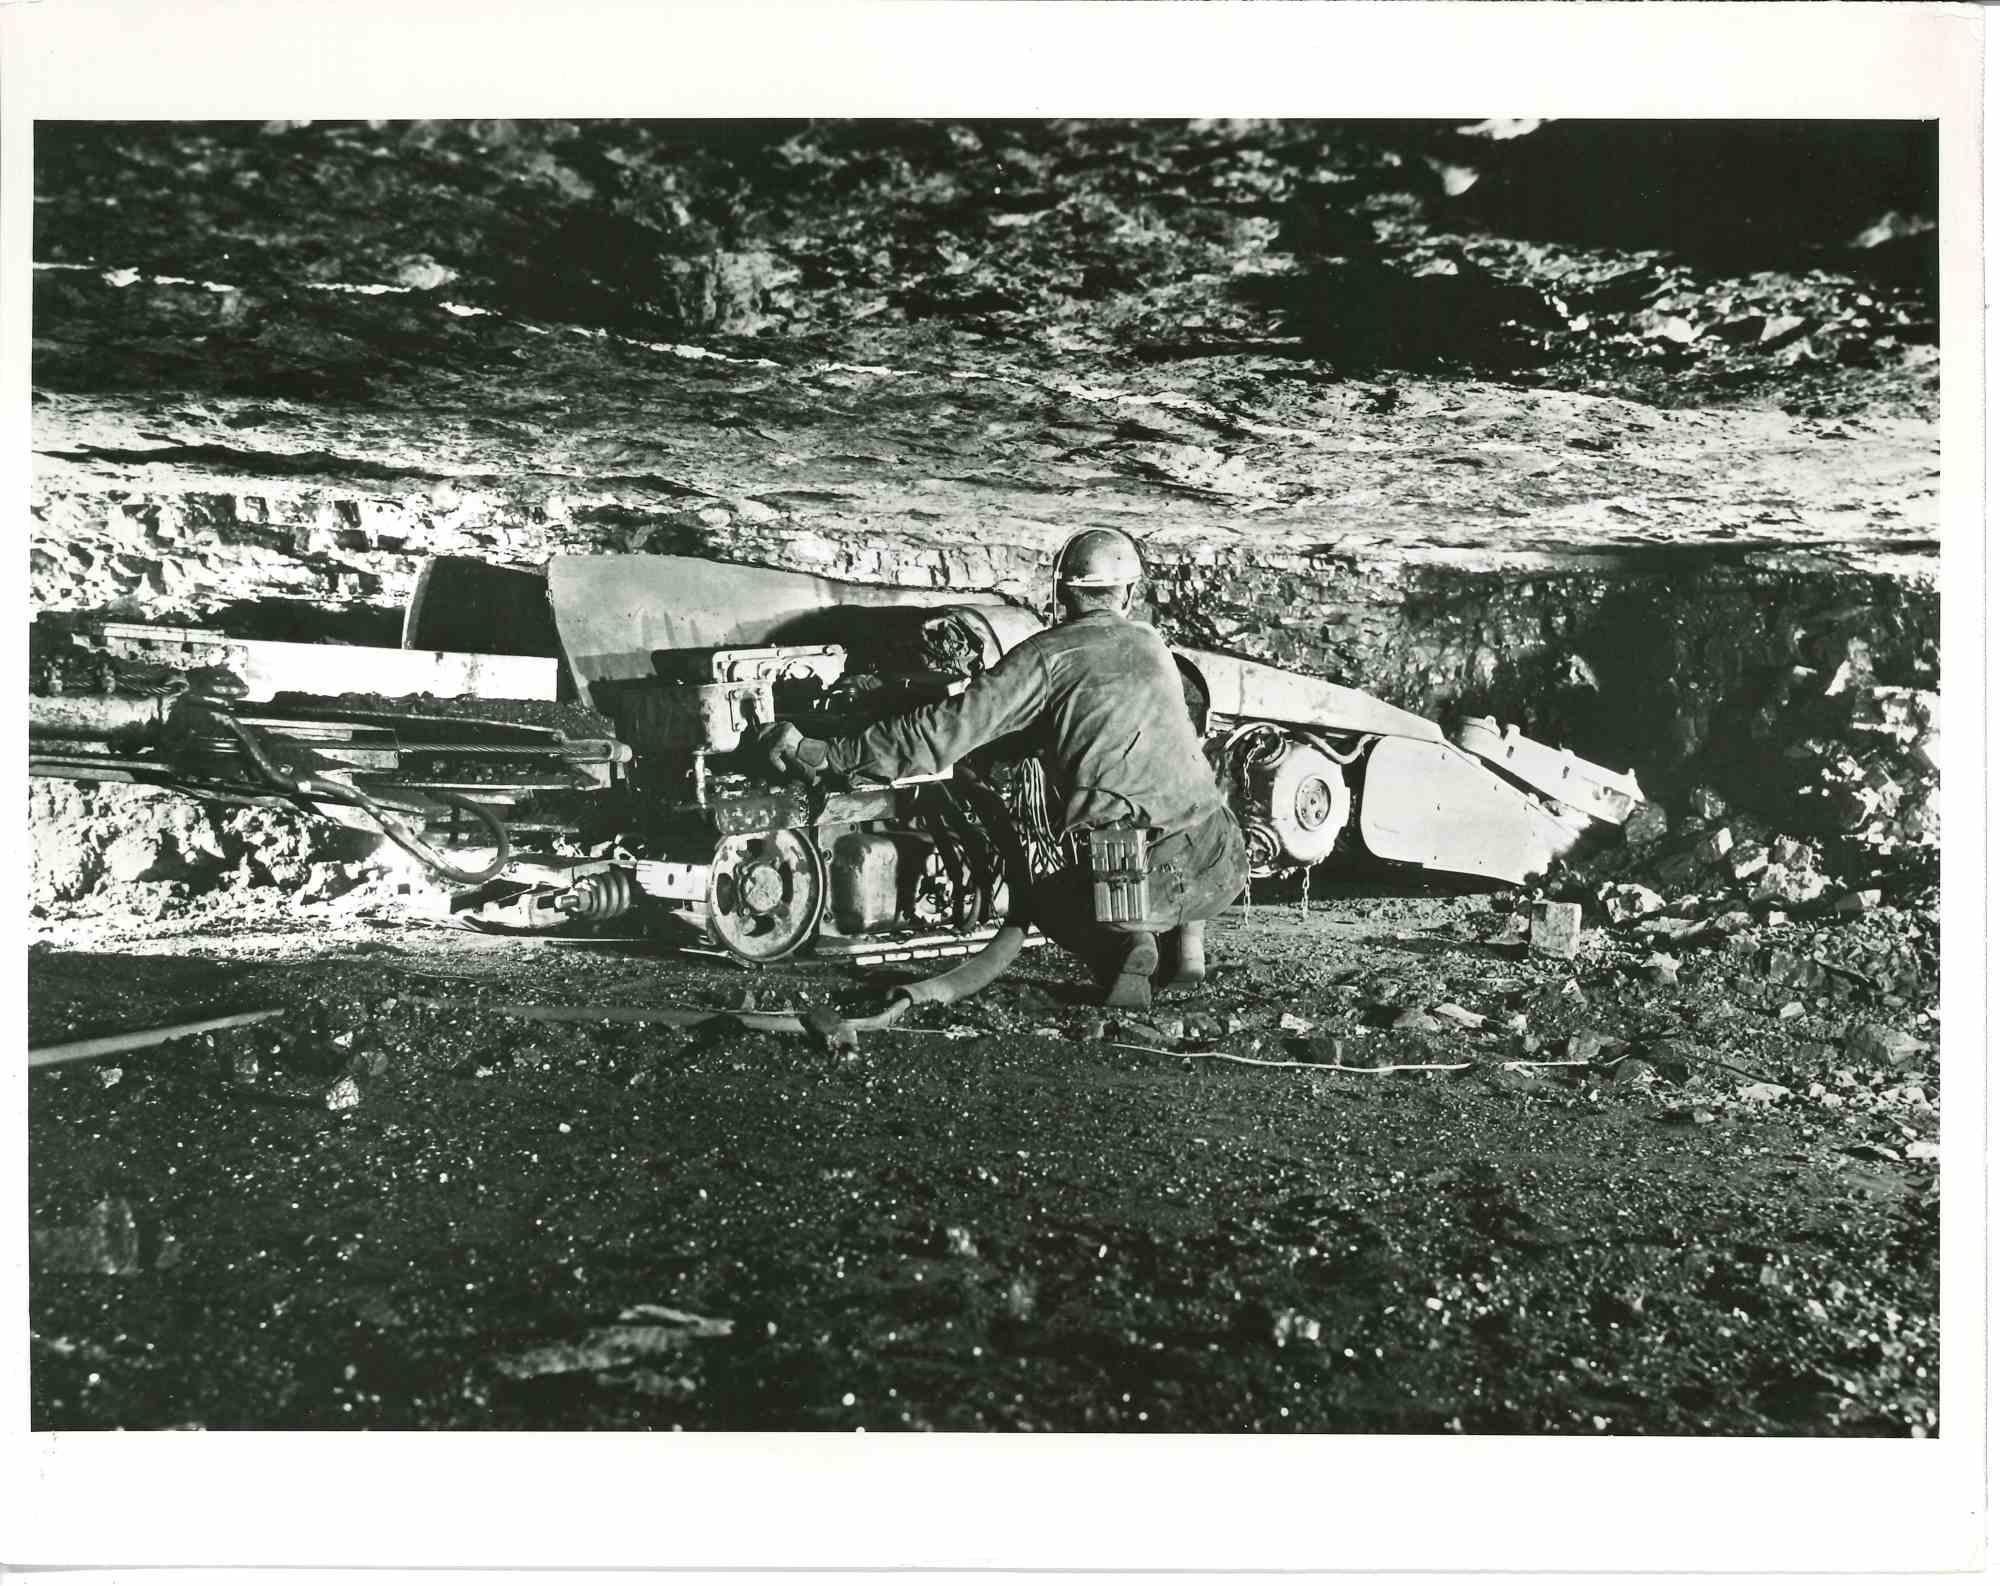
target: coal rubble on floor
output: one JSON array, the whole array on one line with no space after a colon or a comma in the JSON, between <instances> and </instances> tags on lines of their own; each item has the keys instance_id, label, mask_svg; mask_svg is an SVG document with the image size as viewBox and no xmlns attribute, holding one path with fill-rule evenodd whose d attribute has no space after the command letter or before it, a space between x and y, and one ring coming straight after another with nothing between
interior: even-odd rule
<instances>
[{"instance_id":1,"label":"coal rubble on floor","mask_svg":"<svg viewBox=\"0 0 2000 1586\"><path fill-rule=\"evenodd\" d=\"M1757 996L1801 1040L1794 1072L1821 1074L1832 1085L1857 1069L1896 1072L1920 1067L1937 1050L1940 764L1939 696L1933 691L1876 685L1846 662L1828 672L1794 667L1756 708L1752 768L1765 776L1762 786L1741 773L1736 801L1705 785L1692 786L1669 804L1644 806L1625 827L1622 845L1581 859L1548 881L1545 895L1581 905L1603 952L1627 957L1656 984L1676 984L1683 954L1705 952L1725 979Z\"/></svg>"},{"instance_id":2,"label":"coal rubble on floor","mask_svg":"<svg viewBox=\"0 0 2000 1586\"><path fill-rule=\"evenodd\" d=\"M1642 806L1625 825L1622 848L1587 859L1562 883L1570 890L1587 883L1614 923L1697 911L1721 897L1735 897L1747 909L1864 912L1935 876L1940 833L1941 712L1937 691L1874 682L1866 643L1856 639L1831 669L1798 665L1775 677L1711 743L1716 776L1663 805Z\"/></svg>"}]
</instances>

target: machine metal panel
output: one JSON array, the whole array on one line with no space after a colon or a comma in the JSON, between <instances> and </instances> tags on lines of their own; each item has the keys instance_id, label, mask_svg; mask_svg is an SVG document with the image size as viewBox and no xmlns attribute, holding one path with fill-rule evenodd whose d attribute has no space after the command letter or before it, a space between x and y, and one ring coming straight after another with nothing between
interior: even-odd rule
<instances>
[{"instance_id":1,"label":"machine metal panel","mask_svg":"<svg viewBox=\"0 0 2000 1586\"><path fill-rule=\"evenodd\" d=\"M856 936L892 925L897 918L899 864L896 843L880 833L847 833L835 840L829 865L832 913L841 935Z\"/></svg>"},{"instance_id":2,"label":"machine metal panel","mask_svg":"<svg viewBox=\"0 0 2000 1586\"><path fill-rule=\"evenodd\" d=\"M126 659L221 667L237 675L247 686L246 698L259 702L281 692L327 695L367 692L392 697L419 695L553 701L557 694L557 664L553 657L507 655L241 639L199 629L104 622L95 629L110 653Z\"/></svg>"},{"instance_id":3,"label":"machine metal panel","mask_svg":"<svg viewBox=\"0 0 2000 1586\"><path fill-rule=\"evenodd\" d=\"M935 610L950 604L974 604L939 590L854 584L812 575L714 562L700 558L637 553L552 558L548 571L549 596L566 660L581 689L600 682L656 677L656 656L663 652L845 643L850 634L867 635L868 612L886 607Z\"/></svg>"},{"instance_id":4,"label":"machine metal panel","mask_svg":"<svg viewBox=\"0 0 2000 1586\"><path fill-rule=\"evenodd\" d=\"M1448 744L1385 737L1372 748L1364 777L1358 831L1365 848L1377 858L1516 883L1545 870L1574 844L1579 832L1485 769L1475 758Z\"/></svg>"},{"instance_id":5,"label":"machine metal panel","mask_svg":"<svg viewBox=\"0 0 2000 1586\"><path fill-rule=\"evenodd\" d=\"M847 667L845 649L837 645L816 646L766 646L716 651L710 658L711 677L715 683L776 682L792 678L815 677L825 686L836 682Z\"/></svg>"},{"instance_id":6,"label":"machine metal panel","mask_svg":"<svg viewBox=\"0 0 2000 1586\"><path fill-rule=\"evenodd\" d=\"M1501 768L1538 791L1583 814L1620 825L1645 798L1631 772L1620 775L1564 749L1553 748L1523 736L1517 726L1509 725L1503 731L1492 716L1465 721L1455 734L1458 747Z\"/></svg>"},{"instance_id":7,"label":"machine metal panel","mask_svg":"<svg viewBox=\"0 0 2000 1586\"><path fill-rule=\"evenodd\" d=\"M1360 733L1443 743L1445 735L1436 723L1351 688L1236 657L1195 649L1180 649L1175 652L1195 667L1207 692L1210 712L1242 720L1259 719L1304 726L1324 734Z\"/></svg>"},{"instance_id":8,"label":"machine metal panel","mask_svg":"<svg viewBox=\"0 0 2000 1586\"><path fill-rule=\"evenodd\" d=\"M771 685L768 681L685 685L634 682L600 690L598 704L612 716L623 739L643 754L673 750L724 753L735 751L754 724L776 719Z\"/></svg>"},{"instance_id":9,"label":"machine metal panel","mask_svg":"<svg viewBox=\"0 0 2000 1586\"><path fill-rule=\"evenodd\" d=\"M635 881L641 893L648 897L662 900L705 905L711 882L710 865L654 860L640 860L633 865Z\"/></svg>"}]
</instances>

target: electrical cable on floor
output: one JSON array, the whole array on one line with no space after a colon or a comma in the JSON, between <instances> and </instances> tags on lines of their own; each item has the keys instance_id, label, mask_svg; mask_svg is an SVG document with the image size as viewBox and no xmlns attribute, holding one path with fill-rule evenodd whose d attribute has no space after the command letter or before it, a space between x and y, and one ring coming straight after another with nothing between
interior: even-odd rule
<instances>
[{"instance_id":1,"label":"electrical cable on floor","mask_svg":"<svg viewBox=\"0 0 2000 1586\"><path fill-rule=\"evenodd\" d=\"M1117 1049L1170 1057L1192 1058L1201 1057L1260 1067L1320 1070L1352 1073L1375 1074L1404 1071L1458 1071L1474 1067L1471 1063L1445 1064L1407 1064L1384 1067L1364 1068L1344 1064L1256 1058L1218 1051L1199 1051L1177 1052L1159 1048L1123 1043L1110 1043Z\"/></svg>"},{"instance_id":2,"label":"electrical cable on floor","mask_svg":"<svg viewBox=\"0 0 2000 1586\"><path fill-rule=\"evenodd\" d=\"M1256 1058L1218 1051L1177 1051L1125 1043L1112 1043L1116 1049L1171 1057L1215 1059L1250 1066L1318 1070L1369 1075L1405 1072L1460 1072L1479 1066L1473 1062L1450 1063L1410 1063L1373 1066ZM1535 1068L1602 1066L1581 1059L1540 1060L1511 1059L1492 1065L1502 1069L1520 1071Z\"/></svg>"}]
</instances>

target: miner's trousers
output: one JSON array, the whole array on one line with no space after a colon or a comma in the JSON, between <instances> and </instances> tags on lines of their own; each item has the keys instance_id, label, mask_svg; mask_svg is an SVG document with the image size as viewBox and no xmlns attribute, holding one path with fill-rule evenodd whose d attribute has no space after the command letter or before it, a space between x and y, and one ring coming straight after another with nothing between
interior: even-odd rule
<instances>
[{"instance_id":1,"label":"miner's trousers","mask_svg":"<svg viewBox=\"0 0 2000 1586\"><path fill-rule=\"evenodd\" d=\"M1087 857L1039 881L1033 896L1033 919L1047 937L1081 956L1100 974L1121 962L1135 932L1157 933L1218 916L1240 896L1248 883L1248 863L1240 824L1227 808L1219 808L1191 829L1160 838L1151 845L1148 866L1150 916L1140 923L1110 925L1098 923L1093 915L1091 873Z\"/></svg>"}]
</instances>

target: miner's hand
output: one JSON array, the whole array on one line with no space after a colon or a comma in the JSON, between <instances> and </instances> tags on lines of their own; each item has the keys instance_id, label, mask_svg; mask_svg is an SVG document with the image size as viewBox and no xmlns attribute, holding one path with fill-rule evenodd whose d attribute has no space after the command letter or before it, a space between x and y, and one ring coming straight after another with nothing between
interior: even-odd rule
<instances>
[{"instance_id":1,"label":"miner's hand","mask_svg":"<svg viewBox=\"0 0 2000 1586\"><path fill-rule=\"evenodd\" d=\"M826 743L819 740L805 737L797 726L791 723L772 723L758 729L757 746L781 775L798 778L816 786L829 763Z\"/></svg>"}]
</instances>

